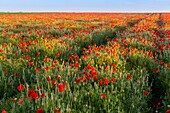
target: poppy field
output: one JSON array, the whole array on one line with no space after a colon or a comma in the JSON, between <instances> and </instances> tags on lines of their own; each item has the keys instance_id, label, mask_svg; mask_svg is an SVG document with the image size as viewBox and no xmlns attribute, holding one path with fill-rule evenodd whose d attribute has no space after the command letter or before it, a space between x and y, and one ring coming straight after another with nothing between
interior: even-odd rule
<instances>
[{"instance_id":1,"label":"poppy field","mask_svg":"<svg viewBox=\"0 0 170 113\"><path fill-rule=\"evenodd\" d=\"M170 13L145 13L141 14L133 13L30 13L2 14L0 16L0 109L2 113L170 113Z\"/></svg>"}]
</instances>

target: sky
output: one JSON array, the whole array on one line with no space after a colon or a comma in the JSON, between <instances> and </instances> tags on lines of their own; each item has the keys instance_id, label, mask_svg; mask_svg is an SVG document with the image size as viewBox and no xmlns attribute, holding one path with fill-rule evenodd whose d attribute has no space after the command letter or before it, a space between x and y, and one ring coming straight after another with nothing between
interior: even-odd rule
<instances>
[{"instance_id":1,"label":"sky","mask_svg":"<svg viewBox=\"0 0 170 113\"><path fill-rule=\"evenodd\" d=\"M0 3L0 12L170 12L170 0L1 0Z\"/></svg>"}]
</instances>

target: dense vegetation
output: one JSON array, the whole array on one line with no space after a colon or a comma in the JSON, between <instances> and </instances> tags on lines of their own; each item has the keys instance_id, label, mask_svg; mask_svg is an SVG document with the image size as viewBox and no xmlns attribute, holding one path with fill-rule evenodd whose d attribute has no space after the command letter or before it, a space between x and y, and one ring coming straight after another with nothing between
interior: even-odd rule
<instances>
[{"instance_id":1,"label":"dense vegetation","mask_svg":"<svg viewBox=\"0 0 170 113\"><path fill-rule=\"evenodd\" d=\"M162 113L170 113L170 14L123 14L101 13L42 13L38 14L0 14L0 101L0 110L4 113L61 113L109 113L153 113L157 112Z\"/></svg>"}]
</instances>

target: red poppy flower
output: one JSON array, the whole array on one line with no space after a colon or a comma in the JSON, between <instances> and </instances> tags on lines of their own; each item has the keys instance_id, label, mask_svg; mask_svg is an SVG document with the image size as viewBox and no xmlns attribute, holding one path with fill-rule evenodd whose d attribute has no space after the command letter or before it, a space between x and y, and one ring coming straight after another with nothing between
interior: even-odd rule
<instances>
[{"instance_id":1,"label":"red poppy flower","mask_svg":"<svg viewBox=\"0 0 170 113\"><path fill-rule=\"evenodd\" d=\"M106 98L107 95L105 93L101 95L103 97L101 98Z\"/></svg>"},{"instance_id":2,"label":"red poppy flower","mask_svg":"<svg viewBox=\"0 0 170 113\"><path fill-rule=\"evenodd\" d=\"M32 65L33 67L34 63L35 62L28 62L28 65L31 66Z\"/></svg>"},{"instance_id":3,"label":"red poppy flower","mask_svg":"<svg viewBox=\"0 0 170 113\"><path fill-rule=\"evenodd\" d=\"M127 76L128 81L129 80L131 79L131 75L129 73Z\"/></svg>"},{"instance_id":4,"label":"red poppy flower","mask_svg":"<svg viewBox=\"0 0 170 113\"><path fill-rule=\"evenodd\" d=\"M5 109L3 107L1 111L3 112L1 113L7 113Z\"/></svg>"},{"instance_id":5,"label":"red poppy flower","mask_svg":"<svg viewBox=\"0 0 170 113\"><path fill-rule=\"evenodd\" d=\"M74 65L70 63L69 66L73 67L72 66Z\"/></svg>"},{"instance_id":6,"label":"red poppy flower","mask_svg":"<svg viewBox=\"0 0 170 113\"><path fill-rule=\"evenodd\" d=\"M116 82L116 78L112 78L112 82Z\"/></svg>"},{"instance_id":7,"label":"red poppy flower","mask_svg":"<svg viewBox=\"0 0 170 113\"><path fill-rule=\"evenodd\" d=\"M75 82L79 83L81 80L81 78L77 78L76 77Z\"/></svg>"},{"instance_id":8,"label":"red poppy flower","mask_svg":"<svg viewBox=\"0 0 170 113\"><path fill-rule=\"evenodd\" d=\"M49 70L49 67L45 67L44 70L47 71Z\"/></svg>"},{"instance_id":9,"label":"red poppy flower","mask_svg":"<svg viewBox=\"0 0 170 113\"><path fill-rule=\"evenodd\" d=\"M58 90L58 92L63 92L65 88L66 84L57 84Z\"/></svg>"},{"instance_id":10,"label":"red poppy flower","mask_svg":"<svg viewBox=\"0 0 170 113\"><path fill-rule=\"evenodd\" d=\"M160 50L156 50L157 54L159 51Z\"/></svg>"},{"instance_id":11,"label":"red poppy flower","mask_svg":"<svg viewBox=\"0 0 170 113\"><path fill-rule=\"evenodd\" d=\"M25 96L26 99L28 99L28 96Z\"/></svg>"},{"instance_id":12,"label":"red poppy flower","mask_svg":"<svg viewBox=\"0 0 170 113\"><path fill-rule=\"evenodd\" d=\"M46 59L45 57L45 62L49 62L50 60L51 59L47 57Z\"/></svg>"},{"instance_id":13,"label":"red poppy flower","mask_svg":"<svg viewBox=\"0 0 170 113\"><path fill-rule=\"evenodd\" d=\"M16 88L20 91L24 90L24 86L25 85L21 84Z\"/></svg>"},{"instance_id":14,"label":"red poppy flower","mask_svg":"<svg viewBox=\"0 0 170 113\"><path fill-rule=\"evenodd\" d=\"M36 110L36 113L43 113L44 109L42 108L40 108Z\"/></svg>"},{"instance_id":15,"label":"red poppy flower","mask_svg":"<svg viewBox=\"0 0 170 113\"><path fill-rule=\"evenodd\" d=\"M73 65L77 68L80 66L78 65L80 64L76 63Z\"/></svg>"},{"instance_id":16,"label":"red poppy flower","mask_svg":"<svg viewBox=\"0 0 170 113\"><path fill-rule=\"evenodd\" d=\"M20 99L18 102L18 104L22 104L23 101Z\"/></svg>"},{"instance_id":17,"label":"red poppy flower","mask_svg":"<svg viewBox=\"0 0 170 113\"><path fill-rule=\"evenodd\" d=\"M40 71L40 68L37 68L35 69L37 73L38 72Z\"/></svg>"},{"instance_id":18,"label":"red poppy flower","mask_svg":"<svg viewBox=\"0 0 170 113\"><path fill-rule=\"evenodd\" d=\"M52 80L51 83L52 85L56 85L56 81L54 80Z\"/></svg>"},{"instance_id":19,"label":"red poppy flower","mask_svg":"<svg viewBox=\"0 0 170 113\"><path fill-rule=\"evenodd\" d=\"M37 86L38 91L40 89L42 88L39 86Z\"/></svg>"},{"instance_id":20,"label":"red poppy flower","mask_svg":"<svg viewBox=\"0 0 170 113\"><path fill-rule=\"evenodd\" d=\"M102 86L102 79L99 80L99 85Z\"/></svg>"},{"instance_id":21,"label":"red poppy flower","mask_svg":"<svg viewBox=\"0 0 170 113\"><path fill-rule=\"evenodd\" d=\"M7 75L9 73L6 71L4 71L4 74Z\"/></svg>"},{"instance_id":22,"label":"red poppy flower","mask_svg":"<svg viewBox=\"0 0 170 113\"><path fill-rule=\"evenodd\" d=\"M46 79L48 80L46 81L50 81L51 79L51 77L49 75Z\"/></svg>"},{"instance_id":23,"label":"red poppy flower","mask_svg":"<svg viewBox=\"0 0 170 113\"><path fill-rule=\"evenodd\" d=\"M62 76L58 75L57 74L56 79L60 79L61 77Z\"/></svg>"},{"instance_id":24,"label":"red poppy flower","mask_svg":"<svg viewBox=\"0 0 170 113\"><path fill-rule=\"evenodd\" d=\"M60 109L54 108L54 112L56 113L60 113Z\"/></svg>"},{"instance_id":25,"label":"red poppy flower","mask_svg":"<svg viewBox=\"0 0 170 113\"><path fill-rule=\"evenodd\" d=\"M2 51L4 50L0 49L0 53L4 52Z\"/></svg>"},{"instance_id":26,"label":"red poppy flower","mask_svg":"<svg viewBox=\"0 0 170 113\"><path fill-rule=\"evenodd\" d=\"M51 68L54 69L55 67L55 65L52 65Z\"/></svg>"},{"instance_id":27,"label":"red poppy flower","mask_svg":"<svg viewBox=\"0 0 170 113\"><path fill-rule=\"evenodd\" d=\"M41 95L41 98L44 98L45 96L45 94L43 92Z\"/></svg>"},{"instance_id":28,"label":"red poppy flower","mask_svg":"<svg viewBox=\"0 0 170 113\"><path fill-rule=\"evenodd\" d=\"M19 74L17 73L15 73L14 76L19 76Z\"/></svg>"},{"instance_id":29,"label":"red poppy flower","mask_svg":"<svg viewBox=\"0 0 170 113\"><path fill-rule=\"evenodd\" d=\"M163 65L164 65L164 63L161 59L160 64Z\"/></svg>"},{"instance_id":30,"label":"red poppy flower","mask_svg":"<svg viewBox=\"0 0 170 113\"><path fill-rule=\"evenodd\" d=\"M30 99L34 100L38 98L38 92L37 94L34 90L30 89L29 91L28 89L28 95L32 98Z\"/></svg>"},{"instance_id":31,"label":"red poppy flower","mask_svg":"<svg viewBox=\"0 0 170 113\"><path fill-rule=\"evenodd\" d=\"M106 84L106 85L110 83L110 80L106 78L104 78L104 84Z\"/></svg>"},{"instance_id":32,"label":"red poppy flower","mask_svg":"<svg viewBox=\"0 0 170 113\"><path fill-rule=\"evenodd\" d=\"M4 44L4 48L7 48L8 46L5 42Z\"/></svg>"},{"instance_id":33,"label":"red poppy flower","mask_svg":"<svg viewBox=\"0 0 170 113\"><path fill-rule=\"evenodd\" d=\"M161 102L158 102L158 106L161 106Z\"/></svg>"},{"instance_id":34,"label":"red poppy flower","mask_svg":"<svg viewBox=\"0 0 170 113\"><path fill-rule=\"evenodd\" d=\"M96 72L93 70L91 70L90 73L93 77L94 76L98 74L98 72Z\"/></svg>"},{"instance_id":35,"label":"red poppy flower","mask_svg":"<svg viewBox=\"0 0 170 113\"><path fill-rule=\"evenodd\" d=\"M39 51L36 55L37 58L40 54L40 53Z\"/></svg>"},{"instance_id":36,"label":"red poppy flower","mask_svg":"<svg viewBox=\"0 0 170 113\"><path fill-rule=\"evenodd\" d=\"M94 70L94 67L89 65L86 67L90 70Z\"/></svg>"},{"instance_id":37,"label":"red poppy flower","mask_svg":"<svg viewBox=\"0 0 170 113\"><path fill-rule=\"evenodd\" d=\"M90 80L90 76L88 75L86 75L86 79L89 80Z\"/></svg>"},{"instance_id":38,"label":"red poppy flower","mask_svg":"<svg viewBox=\"0 0 170 113\"><path fill-rule=\"evenodd\" d=\"M160 72L160 69L158 68L154 68L153 72L154 71L156 73Z\"/></svg>"},{"instance_id":39,"label":"red poppy flower","mask_svg":"<svg viewBox=\"0 0 170 113\"><path fill-rule=\"evenodd\" d=\"M85 82L86 82L87 78L86 80L86 77L81 77L81 80Z\"/></svg>"},{"instance_id":40,"label":"red poppy flower","mask_svg":"<svg viewBox=\"0 0 170 113\"><path fill-rule=\"evenodd\" d=\"M166 47L169 49L170 49L170 44Z\"/></svg>"},{"instance_id":41,"label":"red poppy flower","mask_svg":"<svg viewBox=\"0 0 170 113\"><path fill-rule=\"evenodd\" d=\"M55 64L58 64L58 60L53 60L54 65Z\"/></svg>"},{"instance_id":42,"label":"red poppy flower","mask_svg":"<svg viewBox=\"0 0 170 113\"><path fill-rule=\"evenodd\" d=\"M58 57L60 57L60 52L59 52L55 55Z\"/></svg>"},{"instance_id":43,"label":"red poppy flower","mask_svg":"<svg viewBox=\"0 0 170 113\"><path fill-rule=\"evenodd\" d=\"M74 56L72 55L69 56L70 60L73 60Z\"/></svg>"},{"instance_id":44,"label":"red poppy flower","mask_svg":"<svg viewBox=\"0 0 170 113\"><path fill-rule=\"evenodd\" d=\"M98 76L94 75L93 78L95 81L98 80Z\"/></svg>"},{"instance_id":45,"label":"red poppy flower","mask_svg":"<svg viewBox=\"0 0 170 113\"><path fill-rule=\"evenodd\" d=\"M149 92L148 91L144 91L143 93L144 95L148 95Z\"/></svg>"},{"instance_id":46,"label":"red poppy flower","mask_svg":"<svg viewBox=\"0 0 170 113\"><path fill-rule=\"evenodd\" d=\"M165 113L170 113L170 109L169 109L165 111L167 112Z\"/></svg>"},{"instance_id":47,"label":"red poppy flower","mask_svg":"<svg viewBox=\"0 0 170 113\"><path fill-rule=\"evenodd\" d=\"M34 93L35 93L35 91L31 89L28 90L28 95L30 95Z\"/></svg>"},{"instance_id":48,"label":"red poppy flower","mask_svg":"<svg viewBox=\"0 0 170 113\"><path fill-rule=\"evenodd\" d=\"M30 95L33 101L34 100L38 98L38 93L35 92Z\"/></svg>"}]
</instances>

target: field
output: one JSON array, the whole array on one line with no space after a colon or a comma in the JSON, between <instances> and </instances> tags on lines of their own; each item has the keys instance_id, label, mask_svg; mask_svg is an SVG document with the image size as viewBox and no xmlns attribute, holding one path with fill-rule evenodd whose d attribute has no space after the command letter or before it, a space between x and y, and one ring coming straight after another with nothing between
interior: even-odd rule
<instances>
[{"instance_id":1,"label":"field","mask_svg":"<svg viewBox=\"0 0 170 113\"><path fill-rule=\"evenodd\" d=\"M170 13L147 13L143 14L131 13L32 13L28 14L24 13L3 14L0 14L0 109L2 113L170 113Z\"/></svg>"}]
</instances>

